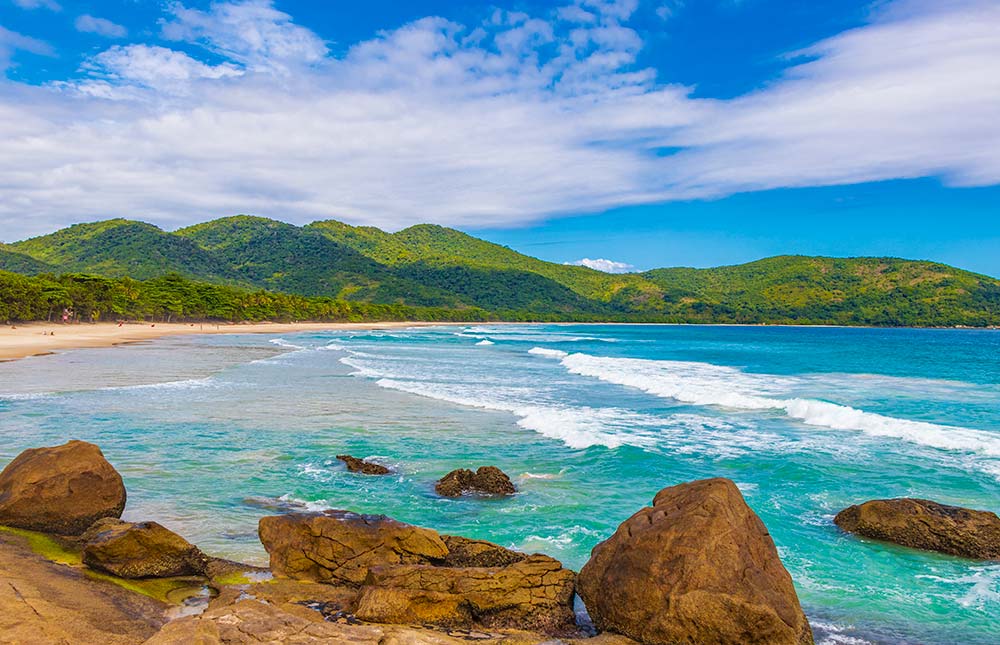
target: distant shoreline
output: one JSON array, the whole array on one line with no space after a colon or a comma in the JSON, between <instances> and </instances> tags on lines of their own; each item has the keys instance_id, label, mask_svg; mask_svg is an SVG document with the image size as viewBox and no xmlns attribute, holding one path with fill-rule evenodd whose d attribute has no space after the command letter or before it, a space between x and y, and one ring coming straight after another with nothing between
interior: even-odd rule
<instances>
[{"instance_id":1,"label":"distant shoreline","mask_svg":"<svg viewBox=\"0 0 1000 645\"><path fill-rule=\"evenodd\" d=\"M250 334L259 333L291 333L309 331L333 331L357 329L383 329L451 324L413 321L409 322L317 323L308 322L296 323L129 323L121 325L111 322L68 324L34 322L9 326L0 327L0 362L53 353L60 350L109 347L178 335Z\"/></svg>"},{"instance_id":2,"label":"distant shoreline","mask_svg":"<svg viewBox=\"0 0 1000 645\"><path fill-rule=\"evenodd\" d=\"M269 322L249 323L161 323L132 322L121 325L108 322L67 324L34 322L0 327L0 362L12 361L32 356L39 356L65 350L108 347L151 340L168 336L229 334L292 333L311 331L328 331L382 329L394 329L412 327L445 326L536 325L540 324L560 326L644 326L648 325L698 327L776 327L854 329L926 329L998 331L996 327L892 327L777 324L625 322L522 322L494 321L454 322L394 321L349 323L319 322L273 323Z\"/></svg>"}]
</instances>

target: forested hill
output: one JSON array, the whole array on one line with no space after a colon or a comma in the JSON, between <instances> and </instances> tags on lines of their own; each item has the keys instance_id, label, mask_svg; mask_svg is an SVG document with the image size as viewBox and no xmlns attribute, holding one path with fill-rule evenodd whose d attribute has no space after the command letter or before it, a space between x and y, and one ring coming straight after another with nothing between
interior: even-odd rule
<instances>
[{"instance_id":1,"label":"forested hill","mask_svg":"<svg viewBox=\"0 0 1000 645\"><path fill-rule=\"evenodd\" d=\"M837 258L782 256L735 266L707 269L673 268L620 275L542 261L454 230L434 225L418 225L392 234L372 227L355 227L331 220L300 227L258 217L236 215L168 233L147 223L119 219L76 225L49 235L0 246L0 270L38 278L0 275L0 319L28 318L64 305L87 308L98 317L163 315L238 319L268 317L334 317L347 310L355 316L411 317L421 315L437 319L602 320L720 323L779 323L908 326L1000 326L1000 280L941 264L890 258ZM264 291L287 306L279 310L255 309L252 315L242 301ZM102 304L83 304L87 290L104 289ZM232 305L213 309L211 298L221 298ZM162 285L171 285L170 303L156 302L168 296ZM33 298L32 307L13 308ZM132 289L132 301L118 293ZM329 303L355 303L337 309ZM282 300L280 293L298 297Z\"/></svg>"}]
</instances>

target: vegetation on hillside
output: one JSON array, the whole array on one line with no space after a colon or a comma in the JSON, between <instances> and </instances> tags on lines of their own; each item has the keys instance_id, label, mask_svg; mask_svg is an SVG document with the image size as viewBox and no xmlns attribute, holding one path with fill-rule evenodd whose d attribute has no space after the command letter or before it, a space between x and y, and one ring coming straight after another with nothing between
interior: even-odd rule
<instances>
[{"instance_id":1,"label":"vegetation on hillside","mask_svg":"<svg viewBox=\"0 0 1000 645\"><path fill-rule=\"evenodd\" d=\"M74 226L48 235L0 247L0 269L38 277L31 279L4 273L0 293L0 320L44 319L65 306L101 319L128 317L237 320L282 319L322 320L418 318L460 320L588 320L713 323L829 324L899 326L1000 325L1000 281L941 264L888 258L833 258L782 256L730 267L658 269L639 274L611 275L585 268L546 262L444 227L421 224L393 234L370 227L354 227L331 220L300 227L259 217L239 216L220 219L170 233L148 224L121 219Z\"/></svg>"}]
</instances>

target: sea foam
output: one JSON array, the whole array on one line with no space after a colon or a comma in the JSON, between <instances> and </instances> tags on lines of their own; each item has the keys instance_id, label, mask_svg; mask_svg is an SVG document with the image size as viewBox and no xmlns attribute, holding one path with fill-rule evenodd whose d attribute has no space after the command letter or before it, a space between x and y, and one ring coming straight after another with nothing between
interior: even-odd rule
<instances>
[{"instance_id":1,"label":"sea foam","mask_svg":"<svg viewBox=\"0 0 1000 645\"><path fill-rule=\"evenodd\" d=\"M572 354L544 348L533 348L530 353L559 359L562 365L571 373L641 390L656 396L694 405L713 406L742 410L779 411L808 425L838 430L860 431L871 436L890 437L937 449L965 451L992 457L1000 457L1000 436L978 430L886 416L827 401L804 398L780 398L774 385L790 381L784 377L750 374L734 368L703 363L675 361L603 357L579 353Z\"/></svg>"}]
</instances>

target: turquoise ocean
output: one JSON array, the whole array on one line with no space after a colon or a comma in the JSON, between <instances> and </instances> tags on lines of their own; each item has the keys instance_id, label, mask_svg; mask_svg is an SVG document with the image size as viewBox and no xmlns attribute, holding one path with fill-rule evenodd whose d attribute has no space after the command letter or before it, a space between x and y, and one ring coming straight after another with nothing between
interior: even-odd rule
<instances>
[{"instance_id":1,"label":"turquoise ocean","mask_svg":"<svg viewBox=\"0 0 1000 645\"><path fill-rule=\"evenodd\" d=\"M830 644L897 643L1000 644L1000 563L982 563L900 548L842 534L831 521L840 508L866 500L907 495L1000 512L1000 331L953 330L592 325L461 326L270 335L187 336L113 348L70 351L0 364L0 466L25 448L78 438L96 442L124 476L129 494L126 519L156 519L215 555L264 564L267 558L256 537L256 519L277 509L341 508L389 515L404 521L554 556L576 570L586 562L590 549L666 486L703 477L731 477L769 528L820 642ZM520 492L510 499L438 499L432 483L453 468L495 464L511 475ZM340 452L375 459L398 472L382 478L349 474L335 458Z\"/></svg>"}]
</instances>

